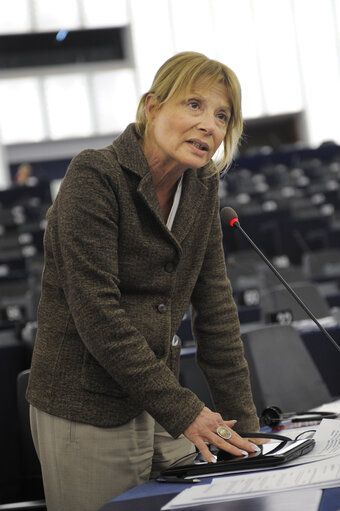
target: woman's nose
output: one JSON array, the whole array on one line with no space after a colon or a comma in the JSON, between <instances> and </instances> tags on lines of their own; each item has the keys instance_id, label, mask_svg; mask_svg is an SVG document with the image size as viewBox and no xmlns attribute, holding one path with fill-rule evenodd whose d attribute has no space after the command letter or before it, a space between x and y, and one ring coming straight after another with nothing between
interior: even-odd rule
<instances>
[{"instance_id":1,"label":"woman's nose","mask_svg":"<svg viewBox=\"0 0 340 511\"><path fill-rule=\"evenodd\" d=\"M210 113L209 112L205 112L202 116L202 117L200 121L200 129L208 133L212 133L214 131L215 127L215 120L214 116Z\"/></svg>"}]
</instances>

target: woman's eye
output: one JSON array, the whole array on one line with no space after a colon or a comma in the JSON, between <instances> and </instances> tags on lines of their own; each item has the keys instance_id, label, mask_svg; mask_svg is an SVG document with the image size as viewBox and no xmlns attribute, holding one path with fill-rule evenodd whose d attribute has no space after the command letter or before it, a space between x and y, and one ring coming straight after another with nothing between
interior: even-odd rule
<instances>
[{"instance_id":1,"label":"woman's eye","mask_svg":"<svg viewBox=\"0 0 340 511\"><path fill-rule=\"evenodd\" d=\"M226 123L228 120L228 118L226 114L224 113L219 113L218 116L218 118L222 120L222 121Z\"/></svg>"},{"instance_id":2,"label":"woman's eye","mask_svg":"<svg viewBox=\"0 0 340 511\"><path fill-rule=\"evenodd\" d=\"M195 110L199 108L199 103L196 101L191 101L189 104L189 105L192 109L196 109Z\"/></svg>"}]
</instances>

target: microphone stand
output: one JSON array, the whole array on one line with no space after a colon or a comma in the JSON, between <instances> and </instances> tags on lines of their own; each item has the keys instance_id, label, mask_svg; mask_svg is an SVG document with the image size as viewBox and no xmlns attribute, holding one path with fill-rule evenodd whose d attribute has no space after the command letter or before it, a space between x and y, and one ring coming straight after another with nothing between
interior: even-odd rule
<instances>
[{"instance_id":1,"label":"microphone stand","mask_svg":"<svg viewBox=\"0 0 340 511\"><path fill-rule=\"evenodd\" d=\"M266 257L243 229L236 218L231 225L236 227L239 230L252 246L258 254L265 262L277 277L280 281L308 315L338 351L340 352L340 347L334 339L320 323L310 310L281 275L278 271L273 265Z\"/></svg>"}]
</instances>

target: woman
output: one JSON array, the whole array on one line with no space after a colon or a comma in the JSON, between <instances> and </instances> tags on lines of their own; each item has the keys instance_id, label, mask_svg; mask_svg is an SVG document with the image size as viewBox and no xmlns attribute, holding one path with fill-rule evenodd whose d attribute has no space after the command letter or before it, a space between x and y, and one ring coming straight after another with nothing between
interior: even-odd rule
<instances>
[{"instance_id":1,"label":"woman","mask_svg":"<svg viewBox=\"0 0 340 511\"><path fill-rule=\"evenodd\" d=\"M72 160L57 198L47 214L48 223L45 236L45 263L38 317L38 329L27 396L31 406L31 422L34 441L41 462L48 510L93 511L106 501L132 487L154 477L176 460L198 448L208 461L216 461L207 447L207 441L235 455L256 450L256 446L233 430L236 420L238 431L257 431L258 423L251 395L247 368L241 343L237 313L226 271L222 247L218 197L218 172L211 158L223 141L224 148L223 166L228 165L242 130L239 83L229 68L198 53L184 52L169 59L159 70L151 88L140 100L136 123L131 125L109 146L100 150L85 150ZM181 342L175 334L190 301L192 305L193 329L197 346L198 361L208 380L218 413L212 412L188 389L181 387L177 378ZM216 433L222 425L231 436L227 442Z\"/></svg>"}]
</instances>

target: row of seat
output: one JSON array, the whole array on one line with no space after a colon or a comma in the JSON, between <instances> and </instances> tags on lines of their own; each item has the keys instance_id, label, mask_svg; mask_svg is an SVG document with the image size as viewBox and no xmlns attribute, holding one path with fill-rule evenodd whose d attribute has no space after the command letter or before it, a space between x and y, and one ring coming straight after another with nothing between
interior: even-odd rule
<instances>
[{"instance_id":1,"label":"row of seat","mask_svg":"<svg viewBox=\"0 0 340 511\"><path fill-rule=\"evenodd\" d=\"M28 404L25 399L25 392L36 328L37 307L40 295L40 283L43 264L43 239L46 212L51 203L50 187L47 181L40 182L33 180L27 185L15 186L0 191L0 363L1 367L0 378L0 406L3 411L0 423L0 441L2 456L2 462L0 468L0 509L46 509L42 484L40 466L35 453L29 429Z\"/></svg>"},{"instance_id":2,"label":"row of seat","mask_svg":"<svg viewBox=\"0 0 340 511\"><path fill-rule=\"evenodd\" d=\"M333 144L327 144L315 150L289 148L280 152L258 152L238 159L222 181L220 189L221 207L230 206L237 212L242 226L269 257L285 254L290 258L291 262L300 263L303 255L314 250L340 247L340 146ZM246 250L249 246L236 230L224 229L224 244L226 252L233 251Z\"/></svg>"},{"instance_id":3,"label":"row of seat","mask_svg":"<svg viewBox=\"0 0 340 511\"><path fill-rule=\"evenodd\" d=\"M266 255L271 258L286 255L292 263L300 264L304 255L309 252L340 247L340 211L334 209L323 212L317 208L296 210L285 206L270 210L265 210L263 205L246 205L240 208L229 199L221 202L221 206L231 206L238 215L241 226ZM249 243L237 229L227 226L223 226L223 241L226 254L246 250L250 247Z\"/></svg>"},{"instance_id":4,"label":"row of seat","mask_svg":"<svg viewBox=\"0 0 340 511\"><path fill-rule=\"evenodd\" d=\"M252 249L227 255L227 267L228 275L231 281L235 297L238 305L260 305L260 292L270 289L280 284L280 277L277 276L276 271L287 283L298 284L314 284L317 289L314 294L318 292L333 304L337 305L337 295L340 295L340 248L305 253L300 264L291 264L287 256L281 256L268 261L275 266L276 272L272 270L260 256Z\"/></svg>"},{"instance_id":5,"label":"row of seat","mask_svg":"<svg viewBox=\"0 0 340 511\"><path fill-rule=\"evenodd\" d=\"M234 167L239 168L247 168L254 172L280 164L292 169L297 168L307 169L307 173L319 174L320 165L327 166L335 162L339 161L340 151L340 146L332 141L322 142L318 147L311 147L304 143L298 143L286 145L275 149L265 146L257 146L249 148L235 160Z\"/></svg>"},{"instance_id":6,"label":"row of seat","mask_svg":"<svg viewBox=\"0 0 340 511\"><path fill-rule=\"evenodd\" d=\"M270 198L270 190L277 192L282 189L282 196L307 196L311 197L316 193L330 193L329 198L333 196L338 198L337 193L339 189L340 171L340 161L337 159L331 163L325 164L319 160L310 161L300 165L291 167L281 164L266 164L262 167L255 169L241 168L233 167L229 172L226 178L221 181L222 187L226 194L235 195L239 193L246 194L253 198ZM244 159L242 163L247 163ZM276 196L281 197L278 193Z\"/></svg>"}]
</instances>

